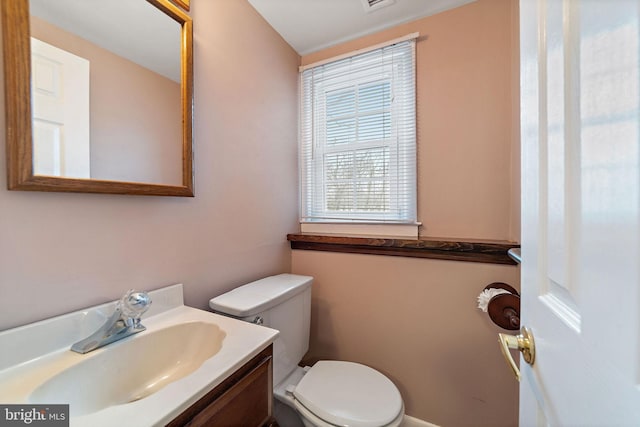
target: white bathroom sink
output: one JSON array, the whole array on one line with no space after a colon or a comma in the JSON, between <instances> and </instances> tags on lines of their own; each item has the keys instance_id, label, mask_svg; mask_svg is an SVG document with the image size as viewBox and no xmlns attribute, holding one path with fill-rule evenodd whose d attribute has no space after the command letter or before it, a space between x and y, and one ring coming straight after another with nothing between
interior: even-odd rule
<instances>
[{"instance_id":1,"label":"white bathroom sink","mask_svg":"<svg viewBox=\"0 0 640 427\"><path fill-rule=\"evenodd\" d=\"M275 340L278 331L183 305L182 285L174 285L148 293L153 302L148 312L143 315L142 322L146 330L85 354L79 354L70 350L71 345L93 333L115 309L115 302L89 308L9 330L0 332L0 348L12 351L0 351L0 401L4 404L69 404L70 427L164 426L184 411Z\"/></svg>"},{"instance_id":2,"label":"white bathroom sink","mask_svg":"<svg viewBox=\"0 0 640 427\"><path fill-rule=\"evenodd\" d=\"M36 388L29 397L29 402L34 403L40 402L69 404L75 417L98 411L110 406L133 402L144 398L156 392L165 386L197 370L203 362L219 352L226 334L218 325L201 322L188 322L149 332L145 331L133 339L120 341L107 346L93 357L89 357L63 370Z\"/></svg>"}]
</instances>

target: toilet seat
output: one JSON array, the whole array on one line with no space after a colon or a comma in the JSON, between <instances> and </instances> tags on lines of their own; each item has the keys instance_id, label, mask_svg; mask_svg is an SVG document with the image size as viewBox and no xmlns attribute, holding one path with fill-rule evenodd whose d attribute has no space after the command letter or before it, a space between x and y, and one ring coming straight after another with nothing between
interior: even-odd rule
<instances>
[{"instance_id":1,"label":"toilet seat","mask_svg":"<svg viewBox=\"0 0 640 427\"><path fill-rule=\"evenodd\" d=\"M293 391L296 406L301 413L307 412L318 418L328 425L358 427L379 427L399 424L404 412L402 398L397 388L386 376L371 368L358 363L339 361L319 361L305 374Z\"/></svg>"}]
</instances>

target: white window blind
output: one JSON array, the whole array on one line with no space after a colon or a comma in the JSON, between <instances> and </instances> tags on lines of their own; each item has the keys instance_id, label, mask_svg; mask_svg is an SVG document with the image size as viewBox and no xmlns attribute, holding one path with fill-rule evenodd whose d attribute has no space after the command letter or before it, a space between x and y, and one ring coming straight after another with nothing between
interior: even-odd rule
<instances>
[{"instance_id":1,"label":"white window blind","mask_svg":"<svg viewBox=\"0 0 640 427\"><path fill-rule=\"evenodd\" d=\"M415 40L409 40L304 70L301 74L300 137L301 222L351 222L416 223L416 152L415 107Z\"/></svg>"}]
</instances>

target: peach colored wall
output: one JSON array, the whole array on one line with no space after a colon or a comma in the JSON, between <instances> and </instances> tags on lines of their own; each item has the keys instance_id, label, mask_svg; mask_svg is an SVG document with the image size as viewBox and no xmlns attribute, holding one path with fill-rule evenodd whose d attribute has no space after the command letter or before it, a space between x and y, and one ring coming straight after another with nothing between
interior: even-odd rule
<instances>
[{"instance_id":1,"label":"peach colored wall","mask_svg":"<svg viewBox=\"0 0 640 427\"><path fill-rule=\"evenodd\" d=\"M502 356L497 341L497 332L505 332L493 324L485 313L476 308L478 295L487 284L500 281L518 286L518 267L410 258L293 250L293 273L310 275L315 278L312 291L312 322L310 350L307 357L311 359L331 359L357 361L376 368L392 379L399 388L404 400L406 413L414 417L446 427L467 426L509 427L517 425L518 385Z\"/></svg>"},{"instance_id":2,"label":"peach colored wall","mask_svg":"<svg viewBox=\"0 0 640 427\"><path fill-rule=\"evenodd\" d=\"M502 357L497 342L497 333L502 331L476 308L476 296L491 282L502 281L519 288L519 268L510 266L379 256L329 253L294 250L292 254L292 272L315 276L312 303L312 331L309 358L347 359L368 364L389 375L401 389L409 415L443 426L517 426L518 386ZM421 34L417 47L418 178L418 211L422 236L519 241L519 141L518 10L516 0L479 0L473 3L303 57L302 64L307 64L417 31Z\"/></svg>"},{"instance_id":3,"label":"peach colored wall","mask_svg":"<svg viewBox=\"0 0 640 427\"><path fill-rule=\"evenodd\" d=\"M516 144L519 130L514 119L514 93L517 89L517 41L517 0L480 0L470 4L301 57L301 64L308 64L415 32L421 33L417 48L417 123L418 145L418 216L423 225L419 233L424 236L510 240L519 240L518 229L511 224L518 221L512 201L520 196L511 183L520 179L512 168L512 149Z\"/></svg>"},{"instance_id":4,"label":"peach colored wall","mask_svg":"<svg viewBox=\"0 0 640 427\"><path fill-rule=\"evenodd\" d=\"M91 178L101 179L182 185L182 161L181 102L180 84L110 52L90 42L38 18L31 17L31 33L34 37L86 59L90 61Z\"/></svg>"},{"instance_id":5,"label":"peach colored wall","mask_svg":"<svg viewBox=\"0 0 640 427\"><path fill-rule=\"evenodd\" d=\"M291 257L286 234L297 229L297 133L294 125L297 121L297 69L299 57L245 0L193 1L191 15L194 20L195 113L194 130L195 158L195 198L23 192L6 190L5 150L0 148L0 330L23 324L118 298L129 288L152 289L178 282L185 283L186 304L206 309L209 298L244 283L268 275L290 270ZM5 141L4 103L0 103L0 145ZM4 85L0 85L0 99L4 98Z\"/></svg>"}]
</instances>

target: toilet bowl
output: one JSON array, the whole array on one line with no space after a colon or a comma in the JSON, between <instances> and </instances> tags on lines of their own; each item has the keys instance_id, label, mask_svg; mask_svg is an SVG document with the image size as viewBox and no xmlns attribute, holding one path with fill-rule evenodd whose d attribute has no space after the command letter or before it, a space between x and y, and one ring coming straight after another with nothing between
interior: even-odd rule
<instances>
[{"instance_id":1,"label":"toilet bowl","mask_svg":"<svg viewBox=\"0 0 640 427\"><path fill-rule=\"evenodd\" d=\"M375 369L358 363L342 361L319 361L311 367L301 368L298 364L308 349L310 320L311 291L312 277L288 274L281 274L253 282L211 299L209 305L216 312L280 330L280 334L274 343L274 395L277 400L294 409L306 427L398 427L404 416L404 405L399 391L392 381ZM282 427L289 426L277 419Z\"/></svg>"},{"instance_id":2,"label":"toilet bowl","mask_svg":"<svg viewBox=\"0 0 640 427\"><path fill-rule=\"evenodd\" d=\"M389 379L379 372L362 364L340 361L319 361L307 371L297 384L288 386L296 409L302 416L306 426L354 426L363 427L398 426L404 415L403 403L399 391Z\"/></svg>"}]
</instances>

